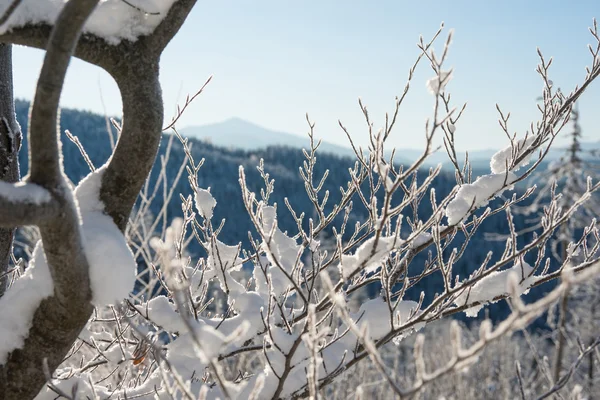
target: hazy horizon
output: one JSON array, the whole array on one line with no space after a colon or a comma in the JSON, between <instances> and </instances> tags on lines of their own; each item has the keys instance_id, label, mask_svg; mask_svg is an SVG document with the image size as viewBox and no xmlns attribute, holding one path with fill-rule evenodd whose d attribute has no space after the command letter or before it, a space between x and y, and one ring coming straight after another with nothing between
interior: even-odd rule
<instances>
[{"instance_id":1,"label":"hazy horizon","mask_svg":"<svg viewBox=\"0 0 600 400\"><path fill-rule=\"evenodd\" d=\"M456 107L467 101L466 113L457 127L457 147L466 150L497 149L507 145L507 138L497 124L496 102L512 115L510 129L521 137L537 115L536 102L543 84L535 71L538 60L536 46L540 47L546 58L554 56L551 77L556 85L567 91L582 78L590 59L586 45L592 41L588 30L598 6L596 0L586 0L571 4L555 0L522 2L515 0L499 3L450 3L439 1L422 4L404 3L388 0L374 3L333 1L325 3L311 0L298 5L267 0L257 2L241 0L233 7L228 3L198 3L181 31L167 48L161 60L161 76L167 121L188 93L192 94L213 74L213 81L181 119L178 128L214 123L237 116L269 129L302 135L307 131L306 112L316 124L316 135L334 144L347 145L347 139L338 125L338 118L347 126L356 143L364 145L368 142L366 124L357 103L359 96L368 107L377 128L383 125L385 112L393 112L394 97L402 93L410 67L420 52L415 45L421 33L427 41L444 21L446 27L436 46L439 53L449 29L455 30L447 66L454 68L454 77L448 86ZM107 73L81 61L73 60L67 78L61 105L120 116L121 103L117 87ZM425 89L425 81L433 75L424 61L417 70L404 106L400 111L398 128L390 137L389 146L420 149L423 145L425 121L433 109L433 98ZM31 100L44 52L16 46L14 53L15 95ZM600 105L600 86L595 82L580 100L581 125L585 141L597 141L600 137L595 118Z\"/></svg>"},{"instance_id":2,"label":"hazy horizon","mask_svg":"<svg viewBox=\"0 0 600 400\"><path fill-rule=\"evenodd\" d=\"M236 116L231 116L219 121L182 126L177 131L186 135L198 138L198 135L188 135L190 129L196 129L200 128L205 129L212 126L225 125L233 123L237 124L241 123L274 133L280 133L294 136L301 139L306 139L308 144L308 137L307 133L285 131L264 127L261 123L249 120ZM494 152L500 149L491 147L474 148L465 148L457 147L457 151L462 152L468 151L471 152ZM119 115L114 115L104 114L95 110L68 106L63 107L82 112L88 112L96 114L105 115L112 118L119 118ZM326 137L322 137L317 134L316 138L328 143L351 150L350 142L342 143L334 143L329 141ZM415 151L422 151L422 148L416 147L394 147L397 149ZM599 137L588 138L591 140L585 140L581 143L595 143L600 142L600 134ZM562 140L553 146L553 149L558 150L559 146L561 149L565 143ZM29 99L21 98L16 99L29 102ZM570 129L567 126L565 133ZM565 135L564 139L569 140Z\"/></svg>"}]
</instances>

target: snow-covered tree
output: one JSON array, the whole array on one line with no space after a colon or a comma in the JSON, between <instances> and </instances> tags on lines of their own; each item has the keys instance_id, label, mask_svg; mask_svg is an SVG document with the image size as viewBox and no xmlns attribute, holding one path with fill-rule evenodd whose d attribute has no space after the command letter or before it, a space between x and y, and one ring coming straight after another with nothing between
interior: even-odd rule
<instances>
[{"instance_id":1,"label":"snow-covered tree","mask_svg":"<svg viewBox=\"0 0 600 400\"><path fill-rule=\"evenodd\" d=\"M581 145L582 132L579 123L579 112L576 105L571 112L571 129L569 133L569 144L564 150L564 154L557 160L550 162L546 170L534 175L532 179L540 188L531 204L518 210L529 215L538 215L532 228L540 227L544 214L550 213L555 206L563 212L577 203L586 193L589 179L598 180L598 166L597 151L583 149ZM558 381L563 373L564 359L570 354L576 358L583 344L593 343L597 336L597 331L600 326L597 305L597 294L598 280L594 279L584 285L570 296L564 295L559 304L559 312L555 334L556 350L553 367L553 378ZM591 237L581 243L577 243L577 237L583 230L588 229L596 222L600 205L597 196L590 196L557 231L550 244L552 253L560 263L575 264L584 257L586 253L596 251L598 245L596 237ZM594 359L591 355L583 366L589 374L587 389L592 397L594 388ZM567 355L567 346L571 349Z\"/></svg>"},{"instance_id":2,"label":"snow-covered tree","mask_svg":"<svg viewBox=\"0 0 600 400\"><path fill-rule=\"evenodd\" d=\"M528 205L513 207L513 212L531 217L529 225L518 232L519 235L541 229L547 216L558 211L562 213L579 203L577 210L556 230L554 235L549 241L549 248L556 261L565 265L575 264L584 257L583 253L595 252L597 248L597 237L581 235L581 232L592 227L597 219L597 212L600 208L597 195L590 196L587 190L590 180L598 180L597 150L584 150L581 145L582 132L579 123L579 113L576 103L571 111L570 120L571 129L568 133L568 143L561 157L548 163L547 167L541 168L532 175L529 182L539 186ZM552 374L555 381L560 380L567 343L567 324L572 332L579 329L588 330L587 327L596 325L596 319L594 315L594 306L589 310L587 305L592 304L595 297L585 299L584 295L594 292L589 288L595 286L588 283L577 291L577 295L572 299L565 295L559 304L559 314L554 332L556 347ZM586 342L593 341L596 337L587 333L585 339L579 338ZM490 238L501 239L496 235L489 235ZM570 300L576 299L576 303L569 305ZM584 202L579 201L585 196L589 196ZM578 242L578 236L585 238ZM573 325L576 321L577 328Z\"/></svg>"},{"instance_id":3,"label":"snow-covered tree","mask_svg":"<svg viewBox=\"0 0 600 400\"><path fill-rule=\"evenodd\" d=\"M541 227L544 212L552 212L546 207L551 204L563 211L576 204L587 191L588 179L597 180L599 166L596 149L586 150L581 147L582 132L579 123L579 112L575 104L570 116L571 128L568 133L569 139L568 145L564 149L564 153L559 159L550 161L547 167L536 173L531 177L531 181L536 184L538 188L532 202L528 205L523 207L516 207L514 211L533 217L534 224L526 230L536 229ZM590 196L579 208L576 213L563 224L551 244L553 254L557 260L564 261L569 257L573 257L572 251L568 250L568 245L575 237L577 231L585 228L597 215L600 205L597 196Z\"/></svg>"},{"instance_id":4,"label":"snow-covered tree","mask_svg":"<svg viewBox=\"0 0 600 400\"><path fill-rule=\"evenodd\" d=\"M25 225L38 225L42 239L26 272L1 299L0 396L5 399L25 399L34 397L47 380L44 370L53 372L62 361L93 312L92 302L104 301L113 296L123 297L130 291L135 264L122 238L117 233L125 230L131 209L154 161L163 128L163 105L158 77L160 53L179 29L195 2L191 0L145 2L146 11L126 1L75 0L66 2L52 0L36 1L0 1L0 43L19 44L47 50L37 86L29 123L30 172L26 180L18 184L3 183L0 197L1 225L7 228ZM62 159L56 130L59 99L69 61L73 55L105 69L116 80L122 95L124 121L117 146L109 162L89 180L88 190L74 193L67 183L62 170ZM98 260L99 255L110 255L109 248L101 249L103 237L125 260ZM2 68L2 88L11 75ZM125 280L114 285L104 281L120 277ZM3 68L10 61L3 55ZM101 290L115 288L104 296ZM10 237L3 235L4 247ZM3 96L3 102L11 99Z\"/></svg>"},{"instance_id":5,"label":"snow-covered tree","mask_svg":"<svg viewBox=\"0 0 600 400\"><path fill-rule=\"evenodd\" d=\"M232 398L245 399L321 397L324 390L350 368L369 358L396 397L409 397L445 375L461 370L475 361L486 346L527 325L577 285L600 272L597 251L586 252L576 266L551 269L544 249L552 235L600 185L589 181L584 194L571 207L546 214L537 238L518 248L513 230L502 254L490 255L468 278L453 271L453 265L468 251L469 241L486 217L503 211L532 194L533 190L485 208L494 199L533 173L568 120L574 103L600 73L600 39L595 21L592 30L592 62L581 84L566 96L552 88L548 73L550 64L540 53L539 73L544 84L540 120L521 138L509 135L510 145L493 155L490 173L473 180L468 161L460 168L453 142L464 107L457 111L446 88L453 74L445 65L452 34L437 54L433 49L442 27L429 42L419 40L419 55L409 72L409 81L379 130L363 102L359 103L369 129L369 149L358 149L342 122L357 156L336 204L330 204L330 193L321 191L328 174L316 175L318 145L313 124L307 117L310 143L299 171L312 206L311 219L288 203L275 205L270 198L277 187L262 162L257 166L265 185L257 194L247 186L245 169L238 171L241 196L254 230L248 233L250 246L220 241L221 226L235 221L214 221L214 208L227 206L227 199L214 198L209 188L200 187L196 176L204 161L194 159L185 138L188 177L195 196L181 197L183 218L175 221L160 238L150 238L151 229L137 246L148 248L149 267L163 294L157 295L151 284L132 295L137 264L124 236L134 203L153 163L163 127L163 114L157 68L161 51L178 30L195 1L129 2L114 0L27 1L3 1L6 18L0 29L0 41L47 48L29 121L30 173L24 183L0 185L0 225L8 227L37 224L42 234L24 275L16 279L0 300L0 396L6 399L102 398ZM61 171L61 152L55 129L59 95L71 55L105 68L117 80L123 99L123 121L117 145L108 163L92 172L72 191ZM423 360L428 349L421 334L414 337L415 375L397 382L381 357L380 348L389 342L399 343L432 322L463 311L472 316L488 303L509 300L514 312L499 324L483 321L477 339L463 346L459 324L451 323L448 361L431 369ZM433 72L426 85L432 95L433 113L425 127L426 147L413 165L399 166L385 151L415 72L422 60L428 60ZM456 168L457 185L447 197L439 198L431 187L441 168L431 169L421 181L416 174L440 135ZM561 276L561 284L540 299L525 306L519 295ZM348 305L364 287L380 287L380 294L351 309ZM298 224L296 232L281 231L277 216L290 212ZM430 293L413 294L416 284L435 276L439 285ZM199 241L207 256L193 260L185 251L190 240ZM370 217L350 224L353 207L364 207ZM595 223L583 232L575 245L598 233ZM424 265L416 265L415 256L424 250L431 253ZM336 241L334 246L320 245L325 232ZM419 214L419 203L429 202L431 213ZM508 116L501 113L501 125L508 133ZM550 382L547 388L550 392L561 382ZM176 119L166 127L174 130Z\"/></svg>"}]
</instances>

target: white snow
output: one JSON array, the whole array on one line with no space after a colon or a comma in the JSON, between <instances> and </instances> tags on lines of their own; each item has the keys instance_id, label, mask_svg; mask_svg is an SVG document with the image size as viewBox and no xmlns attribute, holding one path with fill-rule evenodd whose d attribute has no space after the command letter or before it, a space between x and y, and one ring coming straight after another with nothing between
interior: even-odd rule
<instances>
[{"instance_id":1,"label":"white snow","mask_svg":"<svg viewBox=\"0 0 600 400\"><path fill-rule=\"evenodd\" d=\"M272 288L273 292L278 296L285 292L291 284L283 271L290 275L296 267L302 268L303 264L298 261L298 255L301 249L296 240L288 236L275 226L277 219L275 207L263 205L261 205L260 212L262 216L261 220L263 232L267 239L263 241L261 245L266 255L266 261L268 261L267 274L270 275ZM267 294L267 283L264 274L259 268L255 268L254 275L257 285L257 290L262 294ZM272 237L268 237L272 232Z\"/></svg>"},{"instance_id":2,"label":"white snow","mask_svg":"<svg viewBox=\"0 0 600 400\"><path fill-rule=\"evenodd\" d=\"M517 292L519 295L528 293L530 287L534 284L536 279L532 274L533 268L527 263L523 261L519 261L510 268L505 270L492 272L492 273L479 281L469 289L468 288L458 296L454 303L458 306L462 306L466 304L478 302L483 304L474 306L464 311L468 317L476 317L478 313L483 307L484 303L491 303L495 302L493 299L509 293L508 284L510 274L515 274L518 278Z\"/></svg>"},{"instance_id":3,"label":"white snow","mask_svg":"<svg viewBox=\"0 0 600 400\"><path fill-rule=\"evenodd\" d=\"M470 184L464 184L461 186L453 200L449 203L446 209L446 214L449 225L454 225L461 221L468 214L472 207L474 209L484 206L488 204L489 199L500 195L506 189L511 189L514 182L518 179L514 172L529 163L530 155L522 160L518 165L511 166L513 160L521 155L527 150L535 140L535 136L531 135L526 138L516 141L514 147L508 146L494 154L490 162L491 174L481 176L474 182ZM506 171L508 165L510 171Z\"/></svg>"},{"instance_id":4,"label":"white snow","mask_svg":"<svg viewBox=\"0 0 600 400\"><path fill-rule=\"evenodd\" d=\"M104 206L99 199L99 190L104 167L84 178L75 190L75 195L79 208L82 223L81 228L85 253L89 264L90 283L92 291L92 304L99 306L118 303L127 296L134 286L136 269L136 263L123 235L109 217L103 213ZM22 346L31 326L34 314L42 300L52 295L54 289L52 279L41 242L37 242L32 258L24 274L14 282L0 299L0 364L5 363L9 353ZM39 197L49 196L47 192L40 188Z\"/></svg>"},{"instance_id":5,"label":"white snow","mask_svg":"<svg viewBox=\"0 0 600 400\"><path fill-rule=\"evenodd\" d=\"M176 312L176 305L170 302L166 296L161 295L150 300L145 304L136 306L139 312L146 316L157 325L167 331L172 333L185 332L187 328L185 322L180 314Z\"/></svg>"},{"instance_id":6,"label":"white snow","mask_svg":"<svg viewBox=\"0 0 600 400\"><path fill-rule=\"evenodd\" d=\"M308 246L310 250L310 251L315 252L319 249L320 245L320 241L313 238L311 238Z\"/></svg>"},{"instance_id":7,"label":"white snow","mask_svg":"<svg viewBox=\"0 0 600 400\"><path fill-rule=\"evenodd\" d=\"M88 213L82 215L83 221L82 229L84 241L84 248L90 269L90 282L93 296L92 303L96 306L103 306L109 304L118 304L133 290L137 265L131 252L121 232L116 226L111 218L101 213Z\"/></svg>"},{"instance_id":8,"label":"white snow","mask_svg":"<svg viewBox=\"0 0 600 400\"><path fill-rule=\"evenodd\" d=\"M66 379L58 379L52 380L52 384L58 389L66 393L72 394L74 399L80 399L93 398L96 396L103 398L112 395L111 391L106 389L100 385L96 385L92 388L90 384L90 377L87 373L82 375L74 375ZM60 398L55 391L50 389L46 384L44 387L34 399L35 400L53 400ZM128 390L128 395L131 395Z\"/></svg>"},{"instance_id":9,"label":"white snow","mask_svg":"<svg viewBox=\"0 0 600 400\"><path fill-rule=\"evenodd\" d=\"M10 202L19 203L37 204L40 205L46 202L50 202L51 198L49 192L36 184L20 182L15 184L8 183L0 180L0 197Z\"/></svg>"},{"instance_id":10,"label":"white snow","mask_svg":"<svg viewBox=\"0 0 600 400\"><path fill-rule=\"evenodd\" d=\"M356 314L351 314L352 318L358 327L368 327L368 331L369 335L372 340L378 340L382 338L391 331L392 327L392 314L394 323L393 328L396 329L409 320L409 318L418 313L418 303L413 301L407 300L400 301L396 309L391 314L388 305L381 296L370 300L363 303Z\"/></svg>"},{"instance_id":11,"label":"white snow","mask_svg":"<svg viewBox=\"0 0 600 400\"><path fill-rule=\"evenodd\" d=\"M42 300L52 295L54 287L41 242L38 242L33 252L33 256L25 273L17 280L13 284L0 299L0 365L5 363L9 353L18 348L22 347L30 329L34 314Z\"/></svg>"},{"instance_id":12,"label":"white snow","mask_svg":"<svg viewBox=\"0 0 600 400\"><path fill-rule=\"evenodd\" d=\"M101 0L96 8L84 26L84 33L92 34L105 39L110 44L117 45L123 40L135 41L139 37L151 34L165 17L175 0L130 0L126 2L119 0ZM5 24L0 27L0 35L15 28L43 23L53 25L66 1L62 0L23 0ZM0 15L8 6L10 1L3 1L3 6L0 6Z\"/></svg>"},{"instance_id":13,"label":"white snow","mask_svg":"<svg viewBox=\"0 0 600 400\"><path fill-rule=\"evenodd\" d=\"M475 209L487 205L490 198L498 196L506 189L510 188L512 183L517 179L516 175L511 172L506 173L492 174L479 177L476 181L470 184L463 184L456 194L453 200L449 202L445 211L449 225L454 225L461 221L469 212L471 208Z\"/></svg>"},{"instance_id":14,"label":"white snow","mask_svg":"<svg viewBox=\"0 0 600 400\"><path fill-rule=\"evenodd\" d=\"M447 84L452 78L452 71L440 71L439 75L437 75L427 80L426 84L427 88L431 94L437 95L442 92Z\"/></svg>"},{"instance_id":15,"label":"white snow","mask_svg":"<svg viewBox=\"0 0 600 400\"><path fill-rule=\"evenodd\" d=\"M389 308L383 299L379 297L365 302L357 313L351 313L349 318L357 324L359 330L367 326L370 339L375 340L381 339L391 330L393 317L393 327L397 328L408 321L410 316L419 315L418 303L411 301L401 301L391 314ZM266 354L269 359L269 363L265 365L264 375L266 379L260 398L271 398L278 383L276 379L269 378L276 373L281 375L285 368L285 357L292 349L294 342L298 339L299 333L295 331L291 333L279 327L273 326L265 340L277 344L268 349ZM323 377L349 359L356 348L358 338L350 331L343 337L328 343L321 341L318 357L318 377ZM310 352L306 341L311 339L305 333L296 348L289 364L290 370L283 387L281 397L286 398L307 383L307 376L306 372L310 361ZM407 335L421 328L423 324L417 324L414 328L403 335ZM343 325L338 328L339 332L344 332L347 328ZM345 308L345 301L341 300L340 306Z\"/></svg>"},{"instance_id":16,"label":"white snow","mask_svg":"<svg viewBox=\"0 0 600 400\"><path fill-rule=\"evenodd\" d=\"M181 237L183 231L184 225L182 218L174 218L171 223L171 224L166 230L164 236L164 241L157 237L151 238L149 244L156 252L162 254L164 264L165 263L169 263L169 265L162 265L162 268L167 270L173 267L181 266L181 262L177 258L177 244Z\"/></svg>"},{"instance_id":17,"label":"white snow","mask_svg":"<svg viewBox=\"0 0 600 400\"><path fill-rule=\"evenodd\" d=\"M383 179L384 185L385 190L391 190L393 186L393 182L389 175L390 175L390 168L388 164L384 162L381 158L373 167L373 172L380 174L380 178ZM383 150L380 151L383 152Z\"/></svg>"},{"instance_id":18,"label":"white snow","mask_svg":"<svg viewBox=\"0 0 600 400\"><path fill-rule=\"evenodd\" d=\"M300 248L295 239L291 238L277 228L273 231L273 236L268 243L263 242L262 246L266 250L267 256L273 265L279 265L285 269L290 274L296 265L296 261ZM262 206L262 217L263 229L267 234L270 233L277 220L275 208L270 206Z\"/></svg>"},{"instance_id":19,"label":"white snow","mask_svg":"<svg viewBox=\"0 0 600 400\"><path fill-rule=\"evenodd\" d=\"M245 292L244 287L231 276L231 271L239 271L243 265L243 261L239 256L240 247L227 245L215 239L209 246L209 255L207 259L208 270L205 276L207 278L212 278L212 274L218 278L222 290L227 293L234 295Z\"/></svg>"},{"instance_id":20,"label":"white snow","mask_svg":"<svg viewBox=\"0 0 600 400\"><path fill-rule=\"evenodd\" d=\"M490 164L491 171L495 174L505 173L507 165L510 167L514 159L518 158L521 155L527 150L536 138L534 135L529 135L528 137L517 141L514 146L514 155L513 152L513 147L510 145L499 151L493 155ZM516 171L520 168L528 164L531 157L530 153L522 162L510 169L512 171Z\"/></svg>"},{"instance_id":21,"label":"white snow","mask_svg":"<svg viewBox=\"0 0 600 400\"><path fill-rule=\"evenodd\" d=\"M170 363L174 365L180 373L185 369L189 369L189 376L196 367L198 363L207 364L213 358L219 355L220 351L225 343L226 337L219 331L209 325L205 324L201 322L194 325L194 334L188 330L167 346L167 356ZM196 345L193 334L200 342L201 349Z\"/></svg>"},{"instance_id":22,"label":"white snow","mask_svg":"<svg viewBox=\"0 0 600 400\"><path fill-rule=\"evenodd\" d=\"M375 271L390 256L390 252L398 245L400 244L401 240L395 236L384 237L380 236L378 240L373 236L362 244L353 255L342 255L340 264L342 273L345 278L350 276L359 270L363 270L367 273Z\"/></svg>"},{"instance_id":23,"label":"white snow","mask_svg":"<svg viewBox=\"0 0 600 400\"><path fill-rule=\"evenodd\" d=\"M410 245L411 249L415 249L428 242L432 237L431 233L427 232L420 232L410 243Z\"/></svg>"},{"instance_id":24,"label":"white snow","mask_svg":"<svg viewBox=\"0 0 600 400\"><path fill-rule=\"evenodd\" d=\"M194 197L195 201L196 208L201 216L209 221L212 217L213 211L217 203L213 197L210 192L210 186L208 189L204 189L200 188L197 189Z\"/></svg>"},{"instance_id":25,"label":"white snow","mask_svg":"<svg viewBox=\"0 0 600 400\"><path fill-rule=\"evenodd\" d=\"M454 124L450 122L448 122L447 125L448 131L452 134L454 134L456 130L456 128Z\"/></svg>"},{"instance_id":26,"label":"white snow","mask_svg":"<svg viewBox=\"0 0 600 400\"><path fill-rule=\"evenodd\" d=\"M99 199L99 193L102 176L105 170L104 166L90 174L82 180L75 190L75 194L81 215L84 248L89 265L90 284L92 289L92 304L96 306L103 306L109 304L117 304L125 298L133 290L137 266L133 255L127 244L126 239L110 217L103 213L104 206Z\"/></svg>"}]
</instances>

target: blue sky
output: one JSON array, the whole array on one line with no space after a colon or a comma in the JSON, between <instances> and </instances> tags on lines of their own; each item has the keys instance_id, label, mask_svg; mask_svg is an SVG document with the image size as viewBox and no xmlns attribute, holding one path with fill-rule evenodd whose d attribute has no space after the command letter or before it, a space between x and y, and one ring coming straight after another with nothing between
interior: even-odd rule
<instances>
[{"instance_id":1,"label":"blue sky","mask_svg":"<svg viewBox=\"0 0 600 400\"><path fill-rule=\"evenodd\" d=\"M556 85L569 90L583 79L590 57L586 46L592 40L587 29L593 17L600 18L600 4L597 0L561 1L556 0L534 1L356 1L312 0L298 1L266 0L204 1L200 0L180 32L163 54L161 75L167 120L171 118L176 104L199 88L210 74L214 77L206 92L188 110L177 126L201 125L239 117L271 129L300 134L306 133L305 112L316 122L316 135L336 144L348 144L336 121L342 120L358 143L367 144L366 126L357 102L359 96L367 106L377 126L383 125L385 112L393 110L395 96L401 94L409 69L419 52L415 45L421 33L427 39L436 31L441 21L455 33L447 66L454 68L454 79L448 86L456 105L468 102L466 115L457 128L457 142L460 149L484 149L504 147L507 139L498 126L495 102L512 114L512 130L523 136L531 120L537 117L535 105L542 84L535 71L537 61L536 46L540 47L546 57L555 57L551 76ZM96 67L77 61L71 64L62 98L62 106L120 115L121 106L117 88L108 75ZM400 116L400 124L388 143L399 148L422 148L425 119L432 113L433 97L426 91L425 82L432 74L427 64L422 63ZM15 51L15 92L18 97L32 98L43 52L18 47ZM600 82L595 82L580 102L582 128L586 141L600 141L598 114L600 107Z\"/></svg>"}]
</instances>

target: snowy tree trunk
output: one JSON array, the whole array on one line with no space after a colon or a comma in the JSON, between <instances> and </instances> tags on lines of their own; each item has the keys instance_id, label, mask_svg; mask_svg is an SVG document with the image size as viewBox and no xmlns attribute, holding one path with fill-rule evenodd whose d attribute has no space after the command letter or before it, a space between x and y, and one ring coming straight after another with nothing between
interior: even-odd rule
<instances>
[{"instance_id":1,"label":"snowy tree trunk","mask_svg":"<svg viewBox=\"0 0 600 400\"><path fill-rule=\"evenodd\" d=\"M33 305L35 309L23 342L11 344L0 362L0 399L33 399L43 387L48 377L61 363L93 312L90 266L94 262L84 250L84 240L73 192L67 184L62 170L59 137L56 130L60 95L69 61L73 55L103 68L113 76L119 86L123 102L123 125L117 146L105 168L98 195L103 204L103 210L120 230L124 231L137 196L150 171L157 152L163 127L163 101L158 77L160 54L179 29L194 5L196 0L178 0L164 15L161 23L148 36L139 36L135 42L125 40L117 45L111 45L101 38L88 34L80 38L81 29L99 0L73 0L66 2L53 26L42 23L34 23L9 30L0 35L0 42L20 44L47 50L28 123L30 171L28 182L22 186L6 185L0 193L0 226L7 228L23 225L37 225L40 229L45 257L53 285L52 293ZM1 96L12 108L12 97ZM128 272L135 274L135 265Z\"/></svg>"},{"instance_id":2,"label":"snowy tree trunk","mask_svg":"<svg viewBox=\"0 0 600 400\"><path fill-rule=\"evenodd\" d=\"M12 61L12 50L10 44L0 44L0 180L11 183L17 182L19 178L18 152L21 144L21 132L15 116L13 94ZM0 298L6 289L8 279L7 273L15 231L15 227L0 227Z\"/></svg>"}]
</instances>

